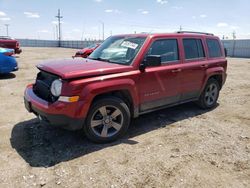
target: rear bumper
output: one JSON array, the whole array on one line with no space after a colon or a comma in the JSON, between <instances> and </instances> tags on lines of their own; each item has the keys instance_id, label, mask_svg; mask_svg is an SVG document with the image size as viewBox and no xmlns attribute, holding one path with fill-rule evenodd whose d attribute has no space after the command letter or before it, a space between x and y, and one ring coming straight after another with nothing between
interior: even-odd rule
<instances>
[{"instance_id":1,"label":"rear bumper","mask_svg":"<svg viewBox=\"0 0 250 188\"><path fill-rule=\"evenodd\" d=\"M33 93L32 86L28 86L25 91L24 100L25 107L29 112L33 113L41 119L41 120L46 122L53 126L60 127L70 130L77 130L82 128L83 127L85 118L78 118L70 116L71 114L66 113L68 112L72 112L72 105L71 103L69 104L61 102L56 102L52 104L49 103L43 100L38 97Z\"/></svg>"}]
</instances>

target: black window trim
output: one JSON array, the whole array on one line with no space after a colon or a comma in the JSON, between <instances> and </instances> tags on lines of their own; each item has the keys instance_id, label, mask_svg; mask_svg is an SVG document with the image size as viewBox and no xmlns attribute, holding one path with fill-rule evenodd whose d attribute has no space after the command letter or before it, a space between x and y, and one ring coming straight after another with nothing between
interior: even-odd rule
<instances>
[{"instance_id":1,"label":"black window trim","mask_svg":"<svg viewBox=\"0 0 250 188\"><path fill-rule=\"evenodd\" d=\"M204 43L202 38L192 37L184 37L183 39L182 37L183 52L183 58L184 62L190 62L204 60L204 62L207 58L206 51L205 53ZM186 60L185 55L184 42L183 44L184 39L189 39L200 40L201 42L204 55L204 57L193 58L187 59Z\"/></svg>"}]
</instances>

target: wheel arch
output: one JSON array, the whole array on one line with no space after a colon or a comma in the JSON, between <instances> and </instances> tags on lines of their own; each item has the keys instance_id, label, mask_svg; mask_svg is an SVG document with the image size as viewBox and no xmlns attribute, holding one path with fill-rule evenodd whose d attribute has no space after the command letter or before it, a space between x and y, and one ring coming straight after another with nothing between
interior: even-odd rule
<instances>
[{"instance_id":1,"label":"wheel arch","mask_svg":"<svg viewBox=\"0 0 250 188\"><path fill-rule=\"evenodd\" d=\"M206 70L206 74L202 87L201 92L203 91L209 79L213 78L213 79L217 80L220 87L220 89L221 89L225 81L225 71L223 67L213 67L215 68L211 68Z\"/></svg>"},{"instance_id":2,"label":"wheel arch","mask_svg":"<svg viewBox=\"0 0 250 188\"><path fill-rule=\"evenodd\" d=\"M86 117L90 107L93 103L95 101L101 98L109 96L114 96L119 98L123 100L128 106L130 110L132 118L133 117L137 117L138 115L138 103L139 101L136 87L134 81L130 79L122 79L118 80L112 80L100 82L95 83L87 85L83 90L81 96L82 94L83 101L85 101L80 113L85 117Z\"/></svg>"}]
</instances>

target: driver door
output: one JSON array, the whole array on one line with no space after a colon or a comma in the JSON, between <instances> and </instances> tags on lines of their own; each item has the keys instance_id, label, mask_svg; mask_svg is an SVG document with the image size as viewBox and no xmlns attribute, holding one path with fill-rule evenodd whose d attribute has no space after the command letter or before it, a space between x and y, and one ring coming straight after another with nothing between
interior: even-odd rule
<instances>
[{"instance_id":1,"label":"driver door","mask_svg":"<svg viewBox=\"0 0 250 188\"><path fill-rule=\"evenodd\" d=\"M140 107L140 112L152 110L163 106L172 104L176 103L180 100L181 94L180 85L180 81L181 63L178 46L179 41L174 38L169 38L165 39L158 39L153 42L150 47L148 51L147 55L161 55L161 66L153 67L146 67L144 72L141 73L139 80L139 85Z\"/></svg>"}]
</instances>

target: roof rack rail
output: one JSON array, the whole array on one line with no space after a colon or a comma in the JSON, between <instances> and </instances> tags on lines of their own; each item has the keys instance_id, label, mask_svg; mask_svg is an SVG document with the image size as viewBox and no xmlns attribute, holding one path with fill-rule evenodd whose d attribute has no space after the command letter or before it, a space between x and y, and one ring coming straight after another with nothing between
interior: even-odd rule
<instances>
[{"instance_id":1,"label":"roof rack rail","mask_svg":"<svg viewBox=\"0 0 250 188\"><path fill-rule=\"evenodd\" d=\"M212 35L212 36L215 35L211 33L201 32L187 31L177 31L177 33L188 33L199 34Z\"/></svg>"}]
</instances>

